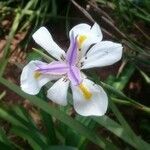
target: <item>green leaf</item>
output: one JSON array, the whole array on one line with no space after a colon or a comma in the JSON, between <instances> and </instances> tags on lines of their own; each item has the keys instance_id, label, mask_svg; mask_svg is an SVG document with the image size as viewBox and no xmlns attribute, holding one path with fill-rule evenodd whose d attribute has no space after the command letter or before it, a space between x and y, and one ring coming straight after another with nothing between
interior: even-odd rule
<instances>
[{"instance_id":1,"label":"green leaf","mask_svg":"<svg viewBox=\"0 0 150 150\"><path fill-rule=\"evenodd\" d=\"M8 146L9 147L13 146L12 145L10 141L5 134L3 130L3 129L0 128L0 142Z\"/></svg>"},{"instance_id":2,"label":"green leaf","mask_svg":"<svg viewBox=\"0 0 150 150\"><path fill-rule=\"evenodd\" d=\"M84 136L91 141L97 145L104 149L117 149L117 147L113 144L107 141L103 138L87 128L83 125L69 116L68 116L64 113L60 111L56 108L52 106L47 104L47 103L43 101L39 98L38 97L29 95L20 90L21 89L14 84L13 84L2 78L0 78L0 83L1 83L6 86L13 91L23 97L27 99L31 102L36 106L38 107L49 114L53 116L57 119L61 121L74 130L80 134Z\"/></svg>"},{"instance_id":3,"label":"green leaf","mask_svg":"<svg viewBox=\"0 0 150 150\"><path fill-rule=\"evenodd\" d=\"M27 122L29 126L30 124L31 128L36 128L36 126L32 119L31 118L31 117L27 111L26 110L26 109L20 106L14 105L12 108L13 113L12 114L14 113Z\"/></svg>"},{"instance_id":4,"label":"green leaf","mask_svg":"<svg viewBox=\"0 0 150 150\"><path fill-rule=\"evenodd\" d=\"M136 143L136 148L138 148L140 147L142 149L145 147L146 148L150 147L148 146L150 145L143 140L138 137L133 131L128 124L124 118L121 114L120 112L112 101L112 100L109 101L110 107L117 118L125 131L127 132L127 136L131 137L133 142ZM149 113L150 113L150 108L147 107L140 104L133 100L129 98L120 91L121 90L116 89L113 87L105 83L99 81L99 80L95 75L95 78L96 82L100 84L107 90L109 94L107 95L114 95L124 99L127 100L133 104L137 105L141 109L145 109L143 110ZM105 126L106 128L108 127L106 126ZM125 141L127 139L126 137ZM132 146L134 146L133 144ZM109 128L108 129L109 131Z\"/></svg>"},{"instance_id":5,"label":"green leaf","mask_svg":"<svg viewBox=\"0 0 150 150\"><path fill-rule=\"evenodd\" d=\"M79 143L81 136L75 132L70 129L69 127L66 131L66 136L65 145L76 146L80 145L79 144Z\"/></svg>"},{"instance_id":6,"label":"green leaf","mask_svg":"<svg viewBox=\"0 0 150 150\"><path fill-rule=\"evenodd\" d=\"M129 63L125 65L123 70L122 71L119 75L118 77L112 76L114 77L110 76L109 77L106 81L106 83L114 87L119 90L123 90L129 81L135 70L135 66L133 64Z\"/></svg>"},{"instance_id":7,"label":"green leaf","mask_svg":"<svg viewBox=\"0 0 150 150\"><path fill-rule=\"evenodd\" d=\"M18 126L13 126L11 130L12 132L21 137L24 139L26 139L30 144L34 150L39 150L43 149L47 147L47 145L41 141L41 139L36 136L35 135L34 133L28 130Z\"/></svg>"},{"instance_id":8,"label":"green leaf","mask_svg":"<svg viewBox=\"0 0 150 150\"><path fill-rule=\"evenodd\" d=\"M0 141L0 144L1 150L14 150L14 148Z\"/></svg>"},{"instance_id":9,"label":"green leaf","mask_svg":"<svg viewBox=\"0 0 150 150\"><path fill-rule=\"evenodd\" d=\"M145 81L149 84L150 84L150 77L144 72L139 68L138 69Z\"/></svg>"},{"instance_id":10,"label":"green leaf","mask_svg":"<svg viewBox=\"0 0 150 150\"><path fill-rule=\"evenodd\" d=\"M134 142L133 141L132 137L129 136L124 128L119 124L114 121L108 117L107 116L104 116L100 117L92 117L94 121L95 121L102 126L114 134L118 137L120 138L125 142L126 142L136 148L137 148L137 144Z\"/></svg>"},{"instance_id":11,"label":"green leaf","mask_svg":"<svg viewBox=\"0 0 150 150\"><path fill-rule=\"evenodd\" d=\"M40 113L42 118L43 124L46 130L46 133L45 133L47 136L47 140L49 144L57 144L57 140L56 136L55 129L53 121L52 116L45 112L46 111L40 110ZM46 101L47 99L46 94L44 92L44 88L43 88L38 95L39 97Z\"/></svg>"},{"instance_id":12,"label":"green leaf","mask_svg":"<svg viewBox=\"0 0 150 150\"><path fill-rule=\"evenodd\" d=\"M108 92L109 93L111 94L109 95L114 95L120 98L121 99L122 99L126 100L135 105L136 105L137 109L138 107L140 111L141 110L149 114L150 114L150 108L139 103L132 99L128 97L123 93L119 90L118 90L111 86L103 82L99 82L99 80L98 83L100 83Z\"/></svg>"},{"instance_id":13,"label":"green leaf","mask_svg":"<svg viewBox=\"0 0 150 150\"><path fill-rule=\"evenodd\" d=\"M0 95L0 100L4 98L3 97L6 95L6 91L3 91Z\"/></svg>"},{"instance_id":14,"label":"green leaf","mask_svg":"<svg viewBox=\"0 0 150 150\"><path fill-rule=\"evenodd\" d=\"M30 122L25 121L25 120L16 114L15 112L11 111L11 113L7 111L2 108L0 108L0 117L4 119L5 120L6 120L12 124L13 126L17 126L24 129L25 130L31 131L29 132L33 135L35 136L33 137L40 139L42 143L46 143L46 139L38 130L35 126L32 126L34 125Z\"/></svg>"},{"instance_id":15,"label":"green leaf","mask_svg":"<svg viewBox=\"0 0 150 150\"><path fill-rule=\"evenodd\" d=\"M79 150L77 148L69 146L65 146L62 145L58 146L51 146L45 149L46 150Z\"/></svg>"},{"instance_id":16,"label":"green leaf","mask_svg":"<svg viewBox=\"0 0 150 150\"><path fill-rule=\"evenodd\" d=\"M144 150L150 147L150 144L149 144L137 136L131 128L125 119L122 115L119 110L113 102L112 100L109 101L110 105L110 106L115 115L122 126L130 138L131 138L132 142L136 143L136 145L135 145L137 149L142 150Z\"/></svg>"},{"instance_id":17,"label":"green leaf","mask_svg":"<svg viewBox=\"0 0 150 150\"><path fill-rule=\"evenodd\" d=\"M33 52L31 52L27 54L27 61L36 60L41 60L42 58L42 57L39 53Z\"/></svg>"}]
</instances>

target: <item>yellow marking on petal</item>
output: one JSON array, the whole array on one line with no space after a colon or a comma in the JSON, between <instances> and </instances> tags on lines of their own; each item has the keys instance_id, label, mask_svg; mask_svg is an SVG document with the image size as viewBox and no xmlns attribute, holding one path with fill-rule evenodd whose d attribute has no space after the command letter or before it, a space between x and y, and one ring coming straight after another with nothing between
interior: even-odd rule
<instances>
[{"instance_id":1,"label":"yellow marking on petal","mask_svg":"<svg viewBox=\"0 0 150 150\"><path fill-rule=\"evenodd\" d=\"M83 35L79 35L78 38L78 44L80 49L83 43L87 38L87 36Z\"/></svg>"},{"instance_id":2,"label":"yellow marking on petal","mask_svg":"<svg viewBox=\"0 0 150 150\"><path fill-rule=\"evenodd\" d=\"M92 96L92 94L89 90L85 85L84 86L82 82L79 86L80 90L82 91L83 95L86 100L90 100L90 99Z\"/></svg>"},{"instance_id":3,"label":"yellow marking on petal","mask_svg":"<svg viewBox=\"0 0 150 150\"><path fill-rule=\"evenodd\" d=\"M41 75L41 73L37 71L34 72L34 77L35 79L39 79Z\"/></svg>"}]
</instances>

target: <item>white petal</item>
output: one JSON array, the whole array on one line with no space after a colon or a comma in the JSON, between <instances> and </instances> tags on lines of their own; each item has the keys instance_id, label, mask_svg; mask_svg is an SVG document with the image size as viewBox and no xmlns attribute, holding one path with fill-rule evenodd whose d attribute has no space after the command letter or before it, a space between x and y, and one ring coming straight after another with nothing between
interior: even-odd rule
<instances>
[{"instance_id":1,"label":"white petal","mask_svg":"<svg viewBox=\"0 0 150 150\"><path fill-rule=\"evenodd\" d=\"M38 44L44 49L51 55L56 58L56 59L61 60L61 57L64 56L65 56L65 52L55 43L51 35L48 30L44 27L42 27L38 29L32 36L36 43Z\"/></svg>"},{"instance_id":2,"label":"white petal","mask_svg":"<svg viewBox=\"0 0 150 150\"><path fill-rule=\"evenodd\" d=\"M91 27L90 25L83 23L81 24L79 24L75 26L71 29L69 33L70 36L70 38L73 31L75 37L78 35L85 35L89 37L89 36L94 38L98 40L99 41L103 40L102 39L102 33L100 27L97 23L93 23L95 24Z\"/></svg>"},{"instance_id":3,"label":"white petal","mask_svg":"<svg viewBox=\"0 0 150 150\"><path fill-rule=\"evenodd\" d=\"M56 103L64 106L67 105L67 93L69 85L69 80L67 80L63 78L60 79L56 82L54 84L47 92L47 97L51 100Z\"/></svg>"},{"instance_id":4,"label":"white petal","mask_svg":"<svg viewBox=\"0 0 150 150\"><path fill-rule=\"evenodd\" d=\"M98 37L98 41L101 41L103 37L101 30L99 25L95 22L91 29L91 31L92 35L96 35L94 36Z\"/></svg>"},{"instance_id":5,"label":"white petal","mask_svg":"<svg viewBox=\"0 0 150 150\"><path fill-rule=\"evenodd\" d=\"M82 61L83 63L82 69L84 69L96 67L101 67L111 65L115 63L120 60L122 56L122 52L123 48L121 44L116 43L108 41L103 41L99 43L98 43L91 48L87 53L86 56L81 59L81 63Z\"/></svg>"},{"instance_id":6,"label":"white petal","mask_svg":"<svg viewBox=\"0 0 150 150\"><path fill-rule=\"evenodd\" d=\"M72 84L73 101L74 108L78 114L82 115L83 116L101 116L105 114L108 106L108 98L104 90L99 85L95 84L91 81L87 79L84 79L83 81L84 87L85 85L88 89L92 94L92 95L91 99L88 100L84 97L82 92L78 86L73 86Z\"/></svg>"},{"instance_id":7,"label":"white petal","mask_svg":"<svg viewBox=\"0 0 150 150\"><path fill-rule=\"evenodd\" d=\"M35 74L35 70L37 69L37 65L39 64L43 65L41 64L46 64L40 61L36 60L34 61L32 61L27 64L23 69L22 73L21 74L21 89L25 92L32 95L36 95L40 90L42 86L46 84L48 82L52 80L58 79L60 77L56 76L44 75L38 76L40 77L36 79L34 76Z\"/></svg>"},{"instance_id":8,"label":"white petal","mask_svg":"<svg viewBox=\"0 0 150 150\"><path fill-rule=\"evenodd\" d=\"M75 26L70 30L69 34L70 38L73 31L75 37L78 35L84 35L90 32L91 26L87 24L83 23L80 23L82 24L79 24Z\"/></svg>"},{"instance_id":9,"label":"white petal","mask_svg":"<svg viewBox=\"0 0 150 150\"><path fill-rule=\"evenodd\" d=\"M92 43L93 44L94 44L101 41L102 39L102 33L100 28L98 24L96 23L94 23L94 25L92 27L87 24L81 24L77 25L71 29L69 34L71 39L71 35L73 31L75 37L78 36L83 35L87 37L85 41L83 43L81 49L81 55L84 56L84 55Z\"/></svg>"}]
</instances>

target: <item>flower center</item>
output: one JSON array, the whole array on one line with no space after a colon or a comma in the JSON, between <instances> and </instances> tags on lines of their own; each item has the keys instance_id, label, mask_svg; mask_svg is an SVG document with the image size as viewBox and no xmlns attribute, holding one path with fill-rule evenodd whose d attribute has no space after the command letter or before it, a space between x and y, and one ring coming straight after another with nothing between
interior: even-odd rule
<instances>
[{"instance_id":1,"label":"flower center","mask_svg":"<svg viewBox=\"0 0 150 150\"><path fill-rule=\"evenodd\" d=\"M87 36L83 35L79 35L78 38L78 44L80 49L83 43L87 38Z\"/></svg>"},{"instance_id":2,"label":"flower center","mask_svg":"<svg viewBox=\"0 0 150 150\"><path fill-rule=\"evenodd\" d=\"M39 77L40 77L42 73L41 73L37 71L34 72L34 77L35 79L39 79Z\"/></svg>"},{"instance_id":3,"label":"flower center","mask_svg":"<svg viewBox=\"0 0 150 150\"><path fill-rule=\"evenodd\" d=\"M79 87L82 92L84 97L86 100L90 100L90 99L92 96L92 94L89 90L85 85L84 86L82 82L80 85L79 83Z\"/></svg>"}]
</instances>

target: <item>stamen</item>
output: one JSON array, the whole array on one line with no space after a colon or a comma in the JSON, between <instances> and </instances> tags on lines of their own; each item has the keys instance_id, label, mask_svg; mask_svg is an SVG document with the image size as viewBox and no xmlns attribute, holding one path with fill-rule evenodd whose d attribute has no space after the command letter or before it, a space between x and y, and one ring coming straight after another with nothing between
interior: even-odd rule
<instances>
[{"instance_id":1,"label":"stamen","mask_svg":"<svg viewBox=\"0 0 150 150\"><path fill-rule=\"evenodd\" d=\"M39 79L39 77L40 77L42 73L41 73L37 71L34 72L34 77L35 79Z\"/></svg>"},{"instance_id":2,"label":"stamen","mask_svg":"<svg viewBox=\"0 0 150 150\"><path fill-rule=\"evenodd\" d=\"M86 100L90 100L90 99L92 96L92 94L89 90L85 85L84 86L82 82L79 86L80 90L82 91L83 95Z\"/></svg>"},{"instance_id":3,"label":"stamen","mask_svg":"<svg viewBox=\"0 0 150 150\"><path fill-rule=\"evenodd\" d=\"M78 44L80 49L83 43L87 38L87 36L83 35L79 35L78 38Z\"/></svg>"}]
</instances>

